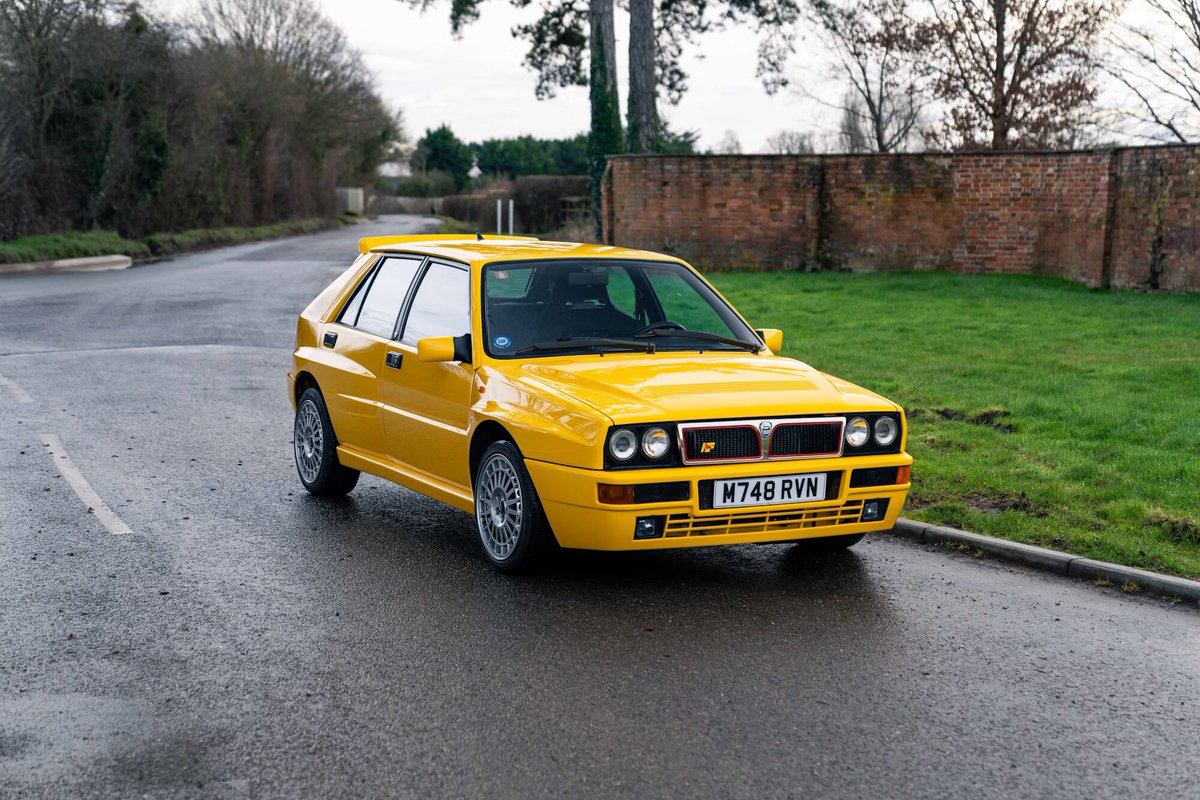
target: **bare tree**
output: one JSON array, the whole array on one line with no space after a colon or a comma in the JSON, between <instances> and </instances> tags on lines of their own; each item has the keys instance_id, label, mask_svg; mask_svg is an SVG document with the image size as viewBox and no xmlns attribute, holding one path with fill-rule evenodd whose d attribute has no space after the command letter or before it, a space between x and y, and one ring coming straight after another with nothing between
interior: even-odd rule
<instances>
[{"instance_id":1,"label":"bare tree","mask_svg":"<svg viewBox=\"0 0 1200 800\"><path fill-rule=\"evenodd\" d=\"M1122 24L1113 34L1112 42L1121 58L1106 70L1132 93L1135 108L1127 112L1149 138L1182 142L1195 141L1200 131L1200 2L1196 0L1141 0L1152 11L1153 25Z\"/></svg>"},{"instance_id":2,"label":"bare tree","mask_svg":"<svg viewBox=\"0 0 1200 800\"><path fill-rule=\"evenodd\" d=\"M731 155L742 153L742 147L739 139L733 130L727 130L721 140L711 151L716 154Z\"/></svg>"},{"instance_id":3,"label":"bare tree","mask_svg":"<svg viewBox=\"0 0 1200 800\"><path fill-rule=\"evenodd\" d=\"M923 103L921 80L914 63L914 54L907 37L910 26L909 0L811 0L812 10L827 43L839 62L839 70L850 83L851 90L840 105L843 134L848 128L855 133L854 141L847 143L853 151L869 150L887 152L903 149L916 130ZM856 138L858 133L864 134L861 141Z\"/></svg>"},{"instance_id":4,"label":"bare tree","mask_svg":"<svg viewBox=\"0 0 1200 800\"><path fill-rule=\"evenodd\" d=\"M843 96L841 103L842 114L840 119L838 135L839 146L842 151L853 153L865 152L869 150L867 134L863 126L863 121L867 116L861 97L852 92Z\"/></svg>"},{"instance_id":5,"label":"bare tree","mask_svg":"<svg viewBox=\"0 0 1200 800\"><path fill-rule=\"evenodd\" d=\"M913 27L909 47L920 56L924 72L932 81L933 96L947 106L947 118L928 135L936 145L957 148L980 147L997 150L1027 147L1058 147L1068 143L1085 121L1098 92L1096 82L1098 37L1119 11L1121 0L928 0L924 16Z\"/></svg>"},{"instance_id":6,"label":"bare tree","mask_svg":"<svg viewBox=\"0 0 1200 800\"><path fill-rule=\"evenodd\" d=\"M792 130L780 130L766 139L766 148L768 153L783 155L807 154L815 152L813 134Z\"/></svg>"}]
</instances>

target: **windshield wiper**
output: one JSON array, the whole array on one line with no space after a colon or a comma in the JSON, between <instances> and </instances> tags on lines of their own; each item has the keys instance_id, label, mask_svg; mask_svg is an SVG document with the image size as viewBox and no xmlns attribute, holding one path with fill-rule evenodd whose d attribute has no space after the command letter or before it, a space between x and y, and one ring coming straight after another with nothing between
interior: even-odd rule
<instances>
[{"instance_id":1,"label":"windshield wiper","mask_svg":"<svg viewBox=\"0 0 1200 800\"><path fill-rule=\"evenodd\" d=\"M514 355L522 355L535 351L545 351L588 348L614 348L651 353L656 352L656 346L650 343L627 339L578 336L580 337L567 337L554 341L537 343L517 351Z\"/></svg>"},{"instance_id":2,"label":"windshield wiper","mask_svg":"<svg viewBox=\"0 0 1200 800\"><path fill-rule=\"evenodd\" d=\"M748 342L738 339L705 332L668 329L655 329L641 336L649 336L679 338L683 338L727 344L737 346L756 353L763 349L763 345L756 342Z\"/></svg>"}]
</instances>

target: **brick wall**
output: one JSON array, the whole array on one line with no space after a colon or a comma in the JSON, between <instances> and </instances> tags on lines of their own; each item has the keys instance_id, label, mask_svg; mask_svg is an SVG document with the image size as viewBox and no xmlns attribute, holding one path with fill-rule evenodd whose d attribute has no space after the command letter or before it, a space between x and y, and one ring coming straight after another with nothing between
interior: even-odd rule
<instances>
[{"instance_id":1,"label":"brick wall","mask_svg":"<svg viewBox=\"0 0 1200 800\"><path fill-rule=\"evenodd\" d=\"M1087 152L780 156L626 156L610 158L604 194L605 241L671 253L706 269L943 269L966 272L1007 272L1057 275L1095 286L1200 291L1200 266L1196 222L1200 206L1200 147L1170 146Z\"/></svg>"}]
</instances>

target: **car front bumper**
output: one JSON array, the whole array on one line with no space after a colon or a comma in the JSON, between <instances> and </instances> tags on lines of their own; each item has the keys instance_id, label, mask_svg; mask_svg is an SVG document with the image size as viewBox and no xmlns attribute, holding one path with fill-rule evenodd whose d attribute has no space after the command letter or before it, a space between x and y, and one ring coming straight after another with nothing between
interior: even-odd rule
<instances>
[{"instance_id":1,"label":"car front bumper","mask_svg":"<svg viewBox=\"0 0 1200 800\"><path fill-rule=\"evenodd\" d=\"M910 483L850 487L853 470L912 465L912 458L906 453L886 455L667 468L612 471L582 469L526 459L526 464L556 538L562 547L601 550L641 550L726 544L788 541L891 529L899 515ZM713 480L815 473L835 473L825 500L734 508L702 508L702 483ZM598 484L640 485L687 481L689 492L688 500L626 504L600 503ZM638 520L653 516L662 534L649 538L634 538ZM864 505L871 501L886 501L886 509L878 520L862 521Z\"/></svg>"}]
</instances>

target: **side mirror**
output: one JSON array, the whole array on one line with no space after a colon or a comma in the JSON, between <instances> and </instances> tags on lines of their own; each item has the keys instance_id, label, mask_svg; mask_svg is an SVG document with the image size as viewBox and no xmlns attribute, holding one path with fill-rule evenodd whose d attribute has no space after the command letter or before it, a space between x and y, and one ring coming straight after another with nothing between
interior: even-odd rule
<instances>
[{"instance_id":1,"label":"side mirror","mask_svg":"<svg viewBox=\"0 0 1200 800\"><path fill-rule=\"evenodd\" d=\"M757 334L769 350L774 354L778 354L782 348L783 336L782 330L778 329L767 329L756 330Z\"/></svg>"},{"instance_id":2,"label":"side mirror","mask_svg":"<svg viewBox=\"0 0 1200 800\"><path fill-rule=\"evenodd\" d=\"M419 361L426 362L459 362L468 364L472 361L471 338L469 333L456 337L428 337L421 339L417 342L417 356Z\"/></svg>"},{"instance_id":3,"label":"side mirror","mask_svg":"<svg viewBox=\"0 0 1200 800\"><path fill-rule=\"evenodd\" d=\"M420 339L417 343L417 350L418 360L422 362L448 362L456 360L455 355L455 344L454 337L445 336L441 337L428 337Z\"/></svg>"}]
</instances>

